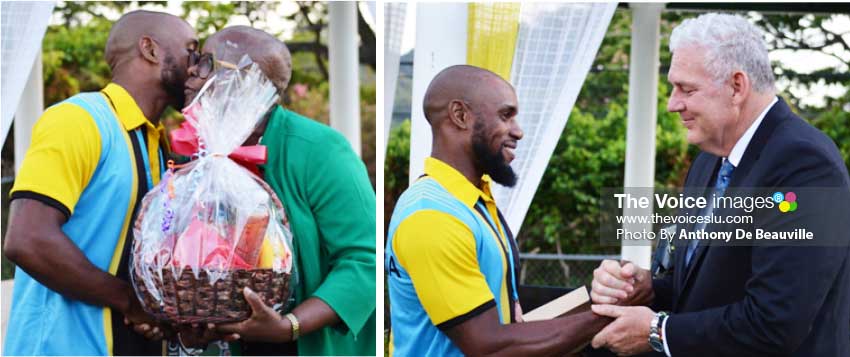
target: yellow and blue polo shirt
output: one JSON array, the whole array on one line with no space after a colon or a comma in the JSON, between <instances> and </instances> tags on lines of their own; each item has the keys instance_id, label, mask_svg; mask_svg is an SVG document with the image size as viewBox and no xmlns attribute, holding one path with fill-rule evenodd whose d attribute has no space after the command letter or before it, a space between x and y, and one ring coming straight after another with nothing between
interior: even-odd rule
<instances>
[{"instance_id":1,"label":"yellow and blue polo shirt","mask_svg":"<svg viewBox=\"0 0 850 357\"><path fill-rule=\"evenodd\" d=\"M515 303L518 299L516 288L518 253L514 239L490 192L490 178L484 174L480 188L475 186L454 168L436 158L427 158L425 162L425 175L410 186L399 198L389 226L385 260L391 309L390 354L402 356L450 356L463 354L443 332L496 306L502 324L513 323Z\"/></svg>"},{"instance_id":2,"label":"yellow and blue polo shirt","mask_svg":"<svg viewBox=\"0 0 850 357\"><path fill-rule=\"evenodd\" d=\"M86 256L93 265L129 282L128 263L132 237L132 222L135 218L137 208L144 194L159 182L165 164L160 143L162 126L154 126L145 116L135 101L125 89L116 84L109 84L100 92L80 93L47 109L34 126L30 145L11 191L11 199L27 198L39 201L62 212L68 218L62 227L63 232ZM15 285L4 350L5 355L110 355L125 352L139 354L161 348L144 342L144 338L134 333L107 307L95 306L65 297L43 285L18 266L15 273ZM142 343L152 349L123 350L125 348L138 348Z\"/></svg>"}]
</instances>

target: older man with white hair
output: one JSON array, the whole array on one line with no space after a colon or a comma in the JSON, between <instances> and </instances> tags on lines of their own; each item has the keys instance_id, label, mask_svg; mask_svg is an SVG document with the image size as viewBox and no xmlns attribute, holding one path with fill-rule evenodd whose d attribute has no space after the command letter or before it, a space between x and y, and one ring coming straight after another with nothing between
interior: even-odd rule
<instances>
[{"instance_id":1,"label":"older man with white hair","mask_svg":"<svg viewBox=\"0 0 850 357\"><path fill-rule=\"evenodd\" d=\"M617 319L594 337L593 347L604 347L618 354L625 355L655 351L674 356L850 356L850 248L847 243L847 219L817 220L829 209L810 202L806 208L788 216L845 244L828 246L767 244L738 247L697 240L674 241L672 273L658 278L628 262L605 261L594 272L592 287L593 312ZM687 140L702 150L690 167L684 189L723 196L740 189L771 188L826 188L845 198L850 189L850 181L844 162L832 140L793 113L785 102L776 96L773 73L761 32L743 17L713 13L686 20L673 31L670 40L672 59L668 79L673 87L667 110L679 113L687 132ZM762 221L743 225L694 223L678 227L686 232L751 231L760 227ZM699 215L728 215L727 211L710 205L688 212Z\"/></svg>"}]
</instances>

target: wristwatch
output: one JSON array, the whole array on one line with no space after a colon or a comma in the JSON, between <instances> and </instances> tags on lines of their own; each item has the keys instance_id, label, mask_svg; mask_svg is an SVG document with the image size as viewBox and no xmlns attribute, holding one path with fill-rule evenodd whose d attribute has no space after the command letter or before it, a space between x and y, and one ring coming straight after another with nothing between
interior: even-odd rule
<instances>
[{"instance_id":1,"label":"wristwatch","mask_svg":"<svg viewBox=\"0 0 850 357\"><path fill-rule=\"evenodd\" d=\"M664 342L662 334L662 327L664 322L669 315L665 311L661 311L656 313L651 323L650 330L649 339L649 343L653 350L657 352L664 352Z\"/></svg>"}]
</instances>

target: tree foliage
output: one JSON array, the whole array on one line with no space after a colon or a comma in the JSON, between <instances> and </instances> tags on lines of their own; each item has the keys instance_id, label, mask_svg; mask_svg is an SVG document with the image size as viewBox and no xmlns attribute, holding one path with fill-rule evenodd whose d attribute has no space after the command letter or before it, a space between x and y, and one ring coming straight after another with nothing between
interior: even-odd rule
<instances>
[{"instance_id":1,"label":"tree foliage","mask_svg":"<svg viewBox=\"0 0 850 357\"><path fill-rule=\"evenodd\" d=\"M94 17L85 25L67 27L63 26L50 26L43 41L42 53L43 67L45 104L50 105L69 97L81 91L89 91L98 90L110 81L110 70L104 58L104 47L112 23L102 17Z\"/></svg>"},{"instance_id":2,"label":"tree foliage","mask_svg":"<svg viewBox=\"0 0 850 357\"><path fill-rule=\"evenodd\" d=\"M602 246L598 237L601 218L599 200L603 188L623 187L628 99L628 71L632 20L630 11L621 9L616 11L564 130L559 139L522 226L519 238L522 251L577 253L619 253L619 248ZM661 188L681 187L691 162L698 152L698 148L687 143L684 129L677 114L666 112L666 106L670 91L666 76L670 61L669 36L673 28L685 18L696 14L667 11L662 14L660 33L660 64L656 133L655 186ZM836 40L838 34L824 35L833 47L827 46L810 32L826 32L822 25L830 15L766 16L753 13L747 15L769 34L783 34L767 44L769 50L780 49L829 52L839 43L846 47L846 39ZM392 205L407 185L410 125L398 127L391 133L385 166L385 201L390 210L385 216L385 226L389 220ZM850 166L850 116L847 109L850 93L840 98L827 99L827 106L823 108L806 108L801 114L833 139ZM809 74L796 73L782 66L775 66L777 77L810 87L825 81L850 87L845 67L825 69L831 76L822 76L823 71ZM793 94L779 93L791 104L795 111L800 112Z\"/></svg>"},{"instance_id":3,"label":"tree foliage","mask_svg":"<svg viewBox=\"0 0 850 357\"><path fill-rule=\"evenodd\" d=\"M778 75L790 81L792 86L796 86L809 90L816 85L821 85L837 84L847 86L850 82L850 69L847 64L850 60L850 33L840 33L827 26L828 21L835 19L829 16L817 16L810 14L759 15L754 22L768 34L768 48L779 50L789 50L798 51L802 53L826 55L837 61L837 66L818 69L805 73L798 72L781 62L774 60L773 67ZM840 98L825 96L826 107L843 106L846 110L850 110L847 106L850 101L850 91L846 91ZM813 108L808 108L800 103L798 99L790 96L788 100L797 107L804 110L818 110Z\"/></svg>"},{"instance_id":4,"label":"tree foliage","mask_svg":"<svg viewBox=\"0 0 850 357\"><path fill-rule=\"evenodd\" d=\"M165 3L153 1L135 1L131 2L61 2L54 11L61 20L61 24L49 26L44 42L46 98L47 103L53 103L81 90L92 90L107 84L109 77L109 68L103 60L103 48L112 22L129 9L147 5L165 11ZM297 10L281 18L277 16L281 2L192 2L183 2L181 6L187 19L197 19L193 25L202 41L238 17L246 19L251 26L256 26L280 38L285 34L260 26L271 21L289 21L296 25L291 38L284 39L293 55L293 74L292 83L304 83L315 89L328 80L327 65L328 60L327 37L327 4L319 2L297 2ZM360 63L375 71L375 35L358 10L358 33L360 37Z\"/></svg>"},{"instance_id":5,"label":"tree foliage","mask_svg":"<svg viewBox=\"0 0 850 357\"><path fill-rule=\"evenodd\" d=\"M280 17L279 12L288 9L280 2L183 2L181 6L186 19L191 19L201 41L238 18L247 19L249 24L284 40L292 52L293 75L284 98L285 106L324 123L329 122L327 29L328 21L327 5L319 2L298 2L290 14ZM44 38L42 52L45 83L45 104L49 106L82 91L97 91L108 83L111 76L103 51L112 24L121 14L144 5L164 12L166 3L151 1L129 2L61 2L53 12L59 19L59 24L49 26ZM375 35L358 11L361 54L361 124L362 157L368 168L373 185L375 181L375 100L374 61ZM294 30L288 39L282 31L269 29L268 23L275 21L286 21L294 24ZM180 121L180 114L170 109L163 120L166 126L174 126ZM362 51L372 51L371 55L362 55Z\"/></svg>"},{"instance_id":6,"label":"tree foliage","mask_svg":"<svg viewBox=\"0 0 850 357\"><path fill-rule=\"evenodd\" d=\"M387 145L384 172L384 226L386 232L397 199L408 186L409 170L410 142L411 122L406 120L391 130Z\"/></svg>"}]
</instances>

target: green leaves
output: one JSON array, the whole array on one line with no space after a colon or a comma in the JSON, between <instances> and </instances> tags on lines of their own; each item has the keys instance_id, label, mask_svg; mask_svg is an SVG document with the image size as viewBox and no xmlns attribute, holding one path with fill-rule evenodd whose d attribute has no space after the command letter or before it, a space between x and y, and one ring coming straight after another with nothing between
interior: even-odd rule
<instances>
[{"instance_id":1,"label":"green leaves","mask_svg":"<svg viewBox=\"0 0 850 357\"><path fill-rule=\"evenodd\" d=\"M292 25L291 37L287 41L292 51L293 73L287 93L286 106L321 122L328 123L328 105L327 52L325 35L328 15L326 5L321 3L305 2L297 5L275 2L182 2L184 18L191 21L201 40L230 24L243 23L245 19L254 27L269 32L283 40L283 34L270 30L269 22L286 22ZM110 82L112 75L104 56L104 49L112 25L123 13L142 7L158 11L166 11L166 2L135 1L131 2L60 2L53 13L60 20L60 24L49 26L42 43L42 56L44 75L45 106L49 106L83 91L97 91ZM366 63L360 68L361 80L360 88L362 132L362 156L373 184L375 183L375 139L376 96L374 68ZM169 109L163 117L165 127L174 127L182 119L177 111ZM294 95L292 88L298 83L304 89ZM289 11L288 15L280 14Z\"/></svg>"},{"instance_id":2,"label":"green leaves","mask_svg":"<svg viewBox=\"0 0 850 357\"><path fill-rule=\"evenodd\" d=\"M225 27L229 21L236 13L237 7L237 3L227 2L223 3L221 2L191 1L183 2L181 6L186 14L193 13L197 14L197 21L194 25L200 37L205 38L210 35Z\"/></svg>"},{"instance_id":3,"label":"green leaves","mask_svg":"<svg viewBox=\"0 0 850 357\"><path fill-rule=\"evenodd\" d=\"M384 226L385 230L389 225L391 217L396 201L408 186L409 170L410 142L410 136L411 124L410 120L405 120L391 130L387 144L384 168Z\"/></svg>"},{"instance_id":4,"label":"green leaves","mask_svg":"<svg viewBox=\"0 0 850 357\"><path fill-rule=\"evenodd\" d=\"M384 168L385 196L393 198L393 203L408 186L409 172L410 138L411 123L410 120L406 120L391 130L386 150L386 158Z\"/></svg>"},{"instance_id":5,"label":"green leaves","mask_svg":"<svg viewBox=\"0 0 850 357\"><path fill-rule=\"evenodd\" d=\"M49 106L81 91L99 90L109 82L110 77L110 70L104 58L103 51L112 23L101 17L94 17L86 25L67 27L59 25L49 26L44 38L42 52L45 81L45 105Z\"/></svg>"}]
</instances>

